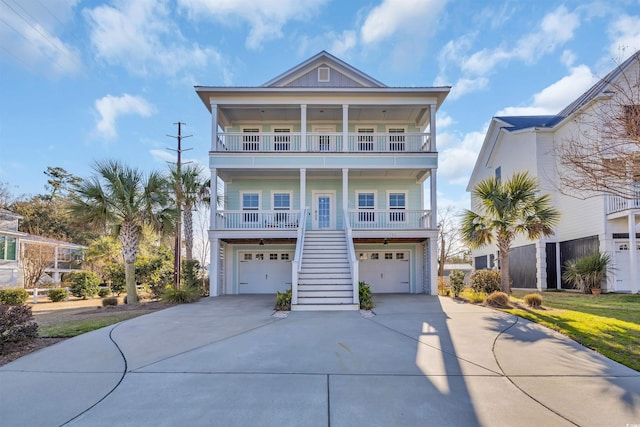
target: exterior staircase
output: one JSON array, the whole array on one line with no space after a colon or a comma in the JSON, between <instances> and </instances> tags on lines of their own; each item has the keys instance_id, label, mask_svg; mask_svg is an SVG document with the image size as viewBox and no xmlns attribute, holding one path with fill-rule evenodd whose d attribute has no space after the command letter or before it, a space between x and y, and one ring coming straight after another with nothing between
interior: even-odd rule
<instances>
[{"instance_id":1,"label":"exterior staircase","mask_svg":"<svg viewBox=\"0 0 640 427\"><path fill-rule=\"evenodd\" d=\"M359 310L359 305L353 303L353 281L350 268L346 238L344 230L317 231L307 230L305 234L303 245L303 252L300 271L298 275L298 303L292 306L292 310L297 311L332 310Z\"/></svg>"}]
</instances>

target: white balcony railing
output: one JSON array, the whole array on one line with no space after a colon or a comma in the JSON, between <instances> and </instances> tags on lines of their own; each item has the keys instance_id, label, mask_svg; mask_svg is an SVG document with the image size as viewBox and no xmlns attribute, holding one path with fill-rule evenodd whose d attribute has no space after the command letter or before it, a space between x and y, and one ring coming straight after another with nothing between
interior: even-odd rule
<instances>
[{"instance_id":1,"label":"white balcony railing","mask_svg":"<svg viewBox=\"0 0 640 427\"><path fill-rule=\"evenodd\" d=\"M289 210L285 211L281 210L271 210L267 211L257 210L242 210L238 211L230 210L217 211L216 229L229 230L249 230L253 229L270 230L278 229L293 230L298 228L300 220L300 211L295 211Z\"/></svg>"},{"instance_id":2,"label":"white balcony railing","mask_svg":"<svg viewBox=\"0 0 640 427\"><path fill-rule=\"evenodd\" d=\"M301 133L282 133L266 132L258 133L225 132L219 133L216 147L217 151L272 153L283 152L331 152L374 153L429 152L431 148L430 135L425 133L349 133L347 146L345 151L343 133L326 133L308 132L303 142Z\"/></svg>"},{"instance_id":3,"label":"white balcony railing","mask_svg":"<svg viewBox=\"0 0 640 427\"><path fill-rule=\"evenodd\" d=\"M615 213L623 211L630 209L640 209L640 194L637 194L635 198L631 199L627 199L619 196L608 195L606 204L607 210L607 214Z\"/></svg>"},{"instance_id":4,"label":"white balcony railing","mask_svg":"<svg viewBox=\"0 0 640 427\"><path fill-rule=\"evenodd\" d=\"M431 215L429 210L411 210L390 209L386 210L348 210L349 222L353 230L380 229L426 229L430 228L430 217Z\"/></svg>"}]
</instances>

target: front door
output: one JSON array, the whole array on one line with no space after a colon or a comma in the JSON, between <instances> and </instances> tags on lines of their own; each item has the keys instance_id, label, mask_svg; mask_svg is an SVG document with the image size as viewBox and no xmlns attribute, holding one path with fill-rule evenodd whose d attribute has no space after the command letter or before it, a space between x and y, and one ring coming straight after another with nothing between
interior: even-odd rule
<instances>
[{"instance_id":1,"label":"front door","mask_svg":"<svg viewBox=\"0 0 640 427\"><path fill-rule=\"evenodd\" d=\"M334 203L334 195L331 193L316 193L314 196L314 213L313 211L314 219L314 229L331 229L335 228L334 221L335 212Z\"/></svg>"}]
</instances>

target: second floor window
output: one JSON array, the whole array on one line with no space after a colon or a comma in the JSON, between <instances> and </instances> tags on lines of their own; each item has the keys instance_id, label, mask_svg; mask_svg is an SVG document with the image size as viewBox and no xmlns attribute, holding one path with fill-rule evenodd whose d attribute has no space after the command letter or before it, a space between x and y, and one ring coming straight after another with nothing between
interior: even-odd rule
<instances>
[{"instance_id":1,"label":"second floor window","mask_svg":"<svg viewBox=\"0 0 640 427\"><path fill-rule=\"evenodd\" d=\"M405 212L403 212L406 208L406 193L389 193L389 209L392 211L389 215L390 222L405 222ZM403 211L401 212L393 212L394 211Z\"/></svg>"},{"instance_id":2,"label":"second floor window","mask_svg":"<svg viewBox=\"0 0 640 427\"><path fill-rule=\"evenodd\" d=\"M244 222L258 222L258 215L257 211L259 210L259 193L244 193L242 196L242 211L255 211L257 212L244 213Z\"/></svg>"},{"instance_id":3,"label":"second floor window","mask_svg":"<svg viewBox=\"0 0 640 427\"><path fill-rule=\"evenodd\" d=\"M8 236L0 236L0 261L4 260L11 261L16 261L16 238Z\"/></svg>"},{"instance_id":4,"label":"second floor window","mask_svg":"<svg viewBox=\"0 0 640 427\"><path fill-rule=\"evenodd\" d=\"M362 212L358 212L358 222L371 222L375 221L375 214L373 211L375 207L375 200L374 193L358 193L358 209Z\"/></svg>"}]
</instances>

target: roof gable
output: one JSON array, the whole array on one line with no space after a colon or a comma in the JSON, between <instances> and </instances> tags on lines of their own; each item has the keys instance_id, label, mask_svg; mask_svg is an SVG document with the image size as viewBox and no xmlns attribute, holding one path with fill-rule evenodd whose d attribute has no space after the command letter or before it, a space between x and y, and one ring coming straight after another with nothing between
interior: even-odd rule
<instances>
[{"instance_id":1,"label":"roof gable","mask_svg":"<svg viewBox=\"0 0 640 427\"><path fill-rule=\"evenodd\" d=\"M545 116L504 116L496 117L494 118L505 122L506 126L502 127L506 130L510 132L530 128L539 128L552 127L560 121L562 120L563 116L553 115L549 115Z\"/></svg>"},{"instance_id":2,"label":"roof gable","mask_svg":"<svg viewBox=\"0 0 640 427\"><path fill-rule=\"evenodd\" d=\"M375 87L379 88L387 86L325 51L322 51L316 55L265 83L262 87ZM328 79L325 81L319 78L320 73L319 68L328 68Z\"/></svg>"},{"instance_id":3,"label":"roof gable","mask_svg":"<svg viewBox=\"0 0 640 427\"><path fill-rule=\"evenodd\" d=\"M632 63L640 59L640 50L632 55L589 89L582 95L562 110L559 115L565 117L571 115L590 102L599 95L608 90L612 83L631 66Z\"/></svg>"}]
</instances>

